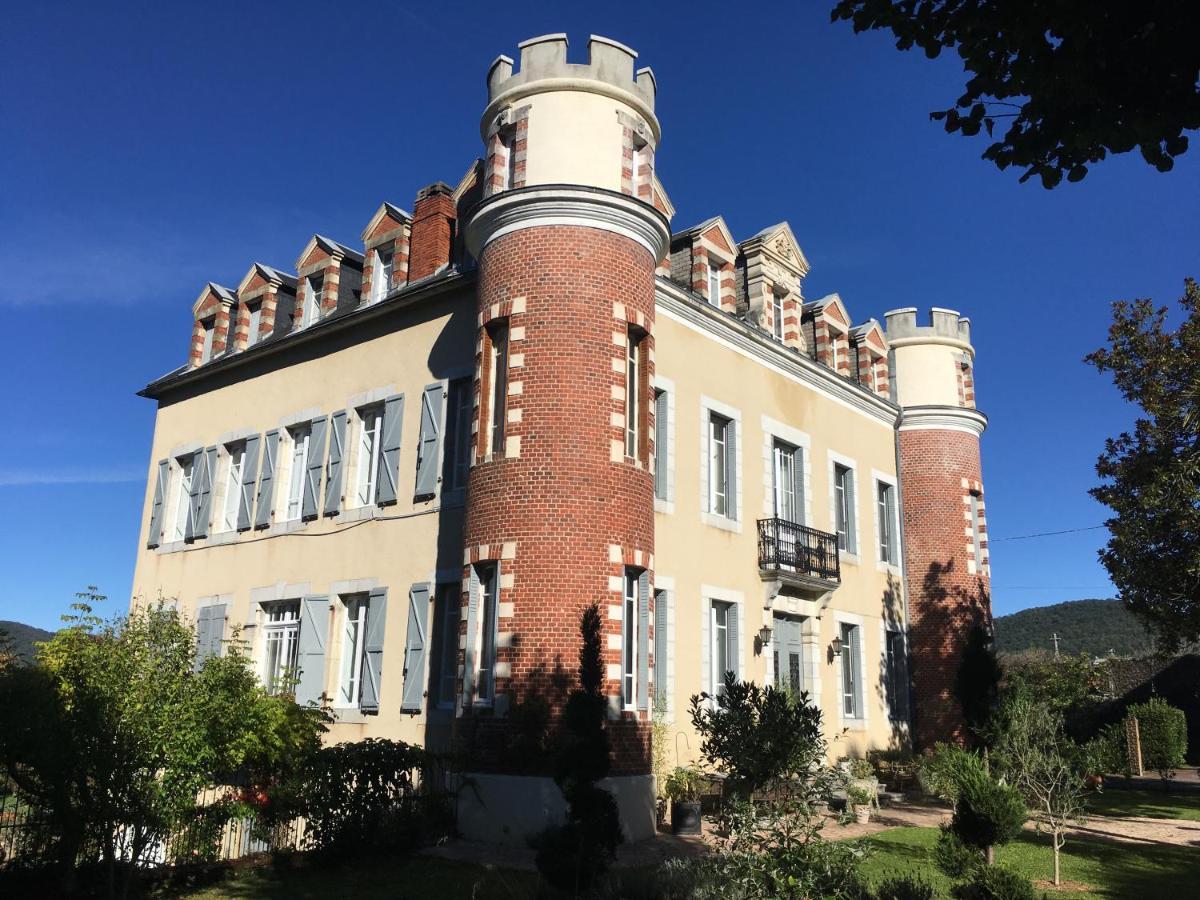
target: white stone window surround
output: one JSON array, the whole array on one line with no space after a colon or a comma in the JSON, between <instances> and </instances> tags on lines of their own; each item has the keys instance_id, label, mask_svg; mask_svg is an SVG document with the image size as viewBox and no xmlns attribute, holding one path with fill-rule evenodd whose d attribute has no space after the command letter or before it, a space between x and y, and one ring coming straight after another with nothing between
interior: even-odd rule
<instances>
[{"instance_id":1,"label":"white stone window surround","mask_svg":"<svg viewBox=\"0 0 1200 900\"><path fill-rule=\"evenodd\" d=\"M801 452L803 469L803 520L800 524L811 526L813 522L811 467L812 469L811 436L806 432L778 421L764 414L761 418L761 425L763 432L763 515L767 518L774 517L774 442L780 440L799 448Z\"/></svg>"},{"instance_id":2,"label":"white stone window surround","mask_svg":"<svg viewBox=\"0 0 1200 900\"><path fill-rule=\"evenodd\" d=\"M837 534L837 503L835 465L840 465L850 470L853 481L854 503L849 512L854 539L855 552L845 549L839 551L841 563L860 564L862 543L860 504L862 489L860 474L857 462L853 459L831 450L827 450L827 466L830 532Z\"/></svg>"},{"instance_id":3,"label":"white stone window surround","mask_svg":"<svg viewBox=\"0 0 1200 900\"><path fill-rule=\"evenodd\" d=\"M701 674L702 682L699 689L710 694L710 699L714 693L714 674L711 670L712 664L712 638L711 629L712 605L714 601L731 604L737 620L738 644L736 649L739 679L746 679L746 658L745 647L748 636L746 633L745 596L743 592L728 588L703 584L700 588L701 604ZM710 700L714 707L716 700Z\"/></svg>"},{"instance_id":4,"label":"white stone window surround","mask_svg":"<svg viewBox=\"0 0 1200 900\"><path fill-rule=\"evenodd\" d=\"M297 601L302 602L304 597L313 594L311 582L289 583L281 581L275 584L251 589L246 621L243 627L243 638L248 644L250 659L260 682L265 658L266 642L264 625L266 621L266 608L273 604L285 601Z\"/></svg>"},{"instance_id":5,"label":"white stone window surround","mask_svg":"<svg viewBox=\"0 0 1200 900\"><path fill-rule=\"evenodd\" d=\"M908 680L908 657L910 649L908 629L906 625L894 622L890 623L885 619L881 619L879 632L880 636L879 655L880 672L885 674L880 680L886 686L888 676L887 637L890 632L901 636L905 662L904 671L905 681L900 687L908 696L908 702L911 707L912 700ZM888 700L885 686L884 701L884 708L891 726L905 732L909 729L907 719L894 715Z\"/></svg>"},{"instance_id":6,"label":"white stone window surround","mask_svg":"<svg viewBox=\"0 0 1200 900\"><path fill-rule=\"evenodd\" d=\"M903 563L903 543L900 539L901 498L899 493L898 480L895 475L872 469L872 493L873 551L877 570L900 577ZM880 533L880 514L878 494L879 483L889 485L892 490L894 515L891 524L890 534L895 547L893 552L896 562L888 563L881 558Z\"/></svg>"},{"instance_id":7,"label":"white stone window surround","mask_svg":"<svg viewBox=\"0 0 1200 900\"><path fill-rule=\"evenodd\" d=\"M656 448L655 466L665 464L666 500L655 497L654 504L655 511L670 514L675 513L677 432L676 423L677 394L674 380L655 373L652 392L665 391L667 398L667 452L664 460L658 457Z\"/></svg>"},{"instance_id":8,"label":"white stone window surround","mask_svg":"<svg viewBox=\"0 0 1200 900\"><path fill-rule=\"evenodd\" d=\"M666 720L674 723L676 710L675 701L676 679L676 643L677 623L676 584L673 576L662 575L655 572L653 589L657 603L660 597L667 605L666 666L666 683L664 687L666 700ZM651 666L651 678L654 678L654 666ZM660 685L654 684L654 690L658 691Z\"/></svg>"},{"instance_id":9,"label":"white stone window surround","mask_svg":"<svg viewBox=\"0 0 1200 900\"><path fill-rule=\"evenodd\" d=\"M724 277L723 266L733 265L735 260L732 256L706 237L701 236L696 241L693 251L697 248L703 247L706 252L705 288L703 299L711 306L721 310L724 297L723 283ZM713 298L710 293L714 270L717 289L717 297Z\"/></svg>"},{"instance_id":10,"label":"white stone window surround","mask_svg":"<svg viewBox=\"0 0 1200 900\"><path fill-rule=\"evenodd\" d=\"M699 428L701 520L705 523L724 530L741 533L743 520L742 509L744 501L743 463L746 435L742 423L742 414L740 409L702 395L700 401ZM732 472L726 474L735 486L735 502L730 514L722 515L710 512L709 459L710 454L709 439L710 417L714 413L735 423L735 464Z\"/></svg>"},{"instance_id":11,"label":"white stone window surround","mask_svg":"<svg viewBox=\"0 0 1200 900\"><path fill-rule=\"evenodd\" d=\"M854 731L866 731L868 723L869 714L866 685L869 680L869 675L866 663L867 658L865 618L860 615L833 610L834 636L840 639L843 625L850 625L858 627L859 645L859 669L861 676L856 701L858 717L850 718L845 716L843 699L844 689L842 656L834 657L833 661L835 670L837 691L836 699L838 722L841 727ZM851 651L843 640L842 655Z\"/></svg>"}]
</instances>

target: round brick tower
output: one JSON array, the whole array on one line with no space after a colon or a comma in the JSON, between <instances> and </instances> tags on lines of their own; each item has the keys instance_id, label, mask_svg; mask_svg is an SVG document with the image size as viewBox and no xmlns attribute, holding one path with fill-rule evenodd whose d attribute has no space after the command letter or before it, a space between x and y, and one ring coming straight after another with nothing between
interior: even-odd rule
<instances>
[{"instance_id":1,"label":"round brick tower","mask_svg":"<svg viewBox=\"0 0 1200 900\"><path fill-rule=\"evenodd\" d=\"M991 628L989 567L979 441L987 418L975 408L973 371L974 359L969 320L950 310L933 308L929 326L918 326L916 308L889 311L885 316L895 382L893 396L903 409L899 435L899 464L901 480L915 738L916 746L925 747L936 741L960 741L964 737L961 710L952 690L968 632L976 623Z\"/></svg>"},{"instance_id":2,"label":"round brick tower","mask_svg":"<svg viewBox=\"0 0 1200 900\"><path fill-rule=\"evenodd\" d=\"M615 792L627 838L650 836L654 827L648 684L654 555L652 382L654 359L655 267L670 243L668 221L652 206L653 150L661 133L654 113L655 85L649 68L634 72L634 51L593 35L587 64L568 64L566 35L549 35L522 43L519 71L502 55L488 71L489 102L480 125L486 149L482 199L468 215L466 245L478 262L477 402L465 530L463 677L455 743L471 755L480 802L459 810L460 829L495 839L519 840L555 817L560 792L545 776L528 776L528 759L513 758L529 703L549 703L552 730L567 692L577 684L581 614L592 603L600 606Z\"/></svg>"}]
</instances>

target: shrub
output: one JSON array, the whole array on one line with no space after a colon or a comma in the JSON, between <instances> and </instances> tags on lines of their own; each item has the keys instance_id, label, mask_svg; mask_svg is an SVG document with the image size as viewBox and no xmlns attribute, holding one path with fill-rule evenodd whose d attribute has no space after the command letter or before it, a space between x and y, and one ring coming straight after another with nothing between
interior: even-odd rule
<instances>
[{"instance_id":1,"label":"shrub","mask_svg":"<svg viewBox=\"0 0 1200 900\"><path fill-rule=\"evenodd\" d=\"M887 879L876 888L875 893L876 900L936 900L937 894L935 887L916 874L907 874Z\"/></svg>"},{"instance_id":2,"label":"shrub","mask_svg":"<svg viewBox=\"0 0 1200 900\"><path fill-rule=\"evenodd\" d=\"M950 878L957 879L968 877L985 864L985 857L982 851L964 843L947 822L940 827L940 835L933 852L933 858L936 866Z\"/></svg>"},{"instance_id":3,"label":"shrub","mask_svg":"<svg viewBox=\"0 0 1200 900\"><path fill-rule=\"evenodd\" d=\"M694 767L676 767L666 780L664 787L665 796L672 802L694 802L698 800L704 787L704 775Z\"/></svg>"},{"instance_id":4,"label":"shrub","mask_svg":"<svg viewBox=\"0 0 1200 900\"><path fill-rule=\"evenodd\" d=\"M1027 808L1021 795L1014 787L1001 784L982 772L969 774L963 779L951 824L952 831L965 844L984 852L991 864L994 845L1007 843L1017 836L1027 818Z\"/></svg>"},{"instance_id":5,"label":"shrub","mask_svg":"<svg viewBox=\"0 0 1200 900\"><path fill-rule=\"evenodd\" d=\"M706 874L704 880L713 897L759 897L804 899L818 897L833 900L864 900L872 894L857 870L863 852L846 843L814 839L789 843L768 852L736 852L715 857L712 867Z\"/></svg>"},{"instance_id":6,"label":"shrub","mask_svg":"<svg viewBox=\"0 0 1200 900\"><path fill-rule=\"evenodd\" d=\"M851 778L863 780L868 779L874 779L876 776L875 768L870 761L860 758L853 758L847 761L846 770Z\"/></svg>"},{"instance_id":7,"label":"shrub","mask_svg":"<svg viewBox=\"0 0 1200 900\"><path fill-rule=\"evenodd\" d=\"M923 760L918 771L918 778L923 790L927 793L952 803L957 803L961 785L966 778L985 772L982 762L976 754L957 745L937 743L932 753Z\"/></svg>"},{"instance_id":8,"label":"shrub","mask_svg":"<svg viewBox=\"0 0 1200 900\"><path fill-rule=\"evenodd\" d=\"M957 885L951 889L952 896L960 900L1035 900L1035 893L1031 881L1019 874L998 866L988 866L980 869L970 881Z\"/></svg>"},{"instance_id":9,"label":"shrub","mask_svg":"<svg viewBox=\"0 0 1200 900\"><path fill-rule=\"evenodd\" d=\"M1187 726L1186 717L1183 711L1156 697L1151 699L1147 703L1130 706L1128 712L1130 716L1136 717L1138 721L1144 767L1157 771L1164 784L1174 777L1176 769L1183 765L1187 746L1186 732Z\"/></svg>"},{"instance_id":10,"label":"shrub","mask_svg":"<svg viewBox=\"0 0 1200 900\"><path fill-rule=\"evenodd\" d=\"M1124 722L1105 725L1095 737L1086 744L1084 749L1089 774L1103 775L1113 773L1121 774L1127 779L1133 776L1130 762Z\"/></svg>"},{"instance_id":11,"label":"shrub","mask_svg":"<svg viewBox=\"0 0 1200 900\"><path fill-rule=\"evenodd\" d=\"M448 831L448 814L436 799L418 796L418 782L429 755L421 748L386 739L368 739L353 743L343 743L321 749L302 778L297 792L300 811L308 823L304 840L308 848L329 857L348 857L381 850L392 851L410 849L419 843Z\"/></svg>"}]
</instances>

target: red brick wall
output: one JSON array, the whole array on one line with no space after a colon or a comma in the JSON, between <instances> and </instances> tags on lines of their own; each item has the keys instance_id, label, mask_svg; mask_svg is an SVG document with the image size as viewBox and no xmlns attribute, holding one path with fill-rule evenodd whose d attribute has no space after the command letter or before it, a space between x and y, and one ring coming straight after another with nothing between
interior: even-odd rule
<instances>
[{"instance_id":1,"label":"red brick wall","mask_svg":"<svg viewBox=\"0 0 1200 900\"><path fill-rule=\"evenodd\" d=\"M570 225L520 230L489 243L479 259L478 298L482 330L495 316L507 317L510 331L509 359L523 363L508 370L508 385L521 384L520 393L509 393L507 409L521 420L506 423L506 437L520 437L519 456L478 461L470 472L465 540L469 553L486 544L489 558L498 558L505 543L515 544L515 558L501 561L501 572L513 576L512 588L501 591L501 601L513 604L513 617L500 619L498 631L514 633L513 646L498 650L498 661L511 664L511 679L498 679L496 689L515 703L536 694L548 698L557 713L567 691L576 686L582 610L599 603L605 634L620 634L620 622L609 618L609 605L619 602L608 580L627 563L651 570L654 545L653 480L649 465L638 459L613 460L611 443L624 435L611 417L625 408L612 389L624 386L625 376L613 363L625 351L615 341L633 323L644 331L643 409L653 366L654 262L649 251L622 236ZM608 725L614 746L614 773L649 772L649 720L626 712ZM503 739L505 724L478 710L467 710L458 723L459 744L466 736L477 749ZM620 652L606 646L606 663L620 662ZM605 694L619 694L619 682L605 680ZM609 558L612 544L621 547L621 560Z\"/></svg>"},{"instance_id":2,"label":"red brick wall","mask_svg":"<svg viewBox=\"0 0 1200 900\"><path fill-rule=\"evenodd\" d=\"M952 691L967 633L973 624L991 625L990 581L986 573L971 575L968 527L963 499L969 490L963 479L971 486L982 480L978 437L964 432L932 430L900 431L900 443L905 545L909 601L911 666L917 746L926 747L936 741L963 740L960 707Z\"/></svg>"}]
</instances>

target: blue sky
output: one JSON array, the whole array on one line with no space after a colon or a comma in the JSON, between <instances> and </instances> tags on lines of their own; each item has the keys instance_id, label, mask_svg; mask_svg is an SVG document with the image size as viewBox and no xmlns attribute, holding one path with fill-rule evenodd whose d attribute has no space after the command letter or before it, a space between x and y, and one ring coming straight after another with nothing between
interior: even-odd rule
<instances>
[{"instance_id":1,"label":"blue sky","mask_svg":"<svg viewBox=\"0 0 1200 900\"><path fill-rule=\"evenodd\" d=\"M0 154L0 368L7 421L0 447L0 617L51 627L84 584L95 583L120 607L128 599L153 422L153 406L134 392L185 359L192 303L207 279L234 286L254 259L289 269L313 231L352 243L382 199L410 208L416 190L433 180L457 181L480 149L477 127L488 63L529 36L567 30L577 60L590 32L610 36L637 49L657 75L664 138L656 162L677 210L676 229L721 212L738 239L787 218L812 265L806 296L839 291L858 321L902 306L957 308L974 321L979 406L992 417L983 452L992 538L1097 525L1105 515L1086 494L1104 438L1129 422L1132 412L1080 358L1104 340L1111 300L1142 295L1173 303L1187 274L1200 274L1195 211L1200 191L1200 149L1163 176L1130 155L1102 164L1082 183L1047 192L979 160L985 143L946 135L926 114L950 104L963 85L958 61L898 52L884 35L860 35L828 21L828 3L758 4L744 17L726 4L417 4L71 3L9 6L0 45L5 137ZM1112 591L1095 555L1106 532L993 543L994 606L997 613Z\"/></svg>"}]
</instances>

